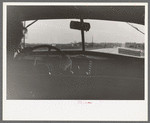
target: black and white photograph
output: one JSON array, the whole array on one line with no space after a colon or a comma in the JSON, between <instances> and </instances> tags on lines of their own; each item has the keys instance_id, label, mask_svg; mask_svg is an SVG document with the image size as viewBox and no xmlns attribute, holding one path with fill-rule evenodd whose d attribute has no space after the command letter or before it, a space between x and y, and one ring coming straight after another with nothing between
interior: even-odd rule
<instances>
[{"instance_id":1,"label":"black and white photograph","mask_svg":"<svg viewBox=\"0 0 150 123\"><path fill-rule=\"evenodd\" d=\"M3 24L4 28L3 33L4 40L3 41L4 55L5 65L4 76L5 74L3 89L3 98L6 101L25 101L25 105L30 101L46 101L51 102L55 101L65 103L65 101L76 102L76 105L101 105L106 104L115 100L118 106L123 105L119 103L119 101L124 103L132 101L135 102L144 102L144 106L137 107L142 111L142 107L146 110L145 106L147 98L147 62L145 61L147 58L147 47L148 42L147 37L147 4L145 3L108 4L92 4L88 3L80 4L55 4L49 3L45 4L29 3L11 3L7 2L3 4L3 10L4 20ZM146 113L145 111L142 116L139 114L143 120L146 120ZM91 119L96 120L99 117L97 113L94 119L93 115ZM133 119L129 115L126 120ZM78 119L84 119L82 116ZM105 116L108 113L104 112ZM104 110L106 108L100 108Z\"/></svg>"}]
</instances>

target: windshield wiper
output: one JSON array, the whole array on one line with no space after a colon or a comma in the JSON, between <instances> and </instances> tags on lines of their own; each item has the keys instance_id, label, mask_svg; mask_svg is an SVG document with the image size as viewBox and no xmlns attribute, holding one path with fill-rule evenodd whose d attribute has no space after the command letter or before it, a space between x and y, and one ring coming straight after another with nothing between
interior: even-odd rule
<instances>
[{"instance_id":1,"label":"windshield wiper","mask_svg":"<svg viewBox=\"0 0 150 123\"><path fill-rule=\"evenodd\" d=\"M128 22L126 22L127 24L131 26L138 31L144 35L146 34L140 30L136 27Z\"/></svg>"},{"instance_id":2,"label":"windshield wiper","mask_svg":"<svg viewBox=\"0 0 150 123\"><path fill-rule=\"evenodd\" d=\"M38 21L38 19L34 21L25 27L26 28L27 28L33 24L37 21Z\"/></svg>"}]
</instances>

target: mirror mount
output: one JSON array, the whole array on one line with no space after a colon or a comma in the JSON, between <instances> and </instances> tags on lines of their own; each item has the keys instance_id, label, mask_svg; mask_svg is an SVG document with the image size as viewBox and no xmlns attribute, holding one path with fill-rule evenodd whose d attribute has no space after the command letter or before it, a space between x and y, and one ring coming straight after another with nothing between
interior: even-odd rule
<instances>
[{"instance_id":1,"label":"mirror mount","mask_svg":"<svg viewBox=\"0 0 150 123\"><path fill-rule=\"evenodd\" d=\"M90 23L87 23L83 21L83 17L82 19L81 17L80 22L76 21L71 21L70 24L70 28L72 29L81 30L82 46L82 50L85 51L85 44L84 31L89 31L90 27Z\"/></svg>"},{"instance_id":2,"label":"mirror mount","mask_svg":"<svg viewBox=\"0 0 150 123\"><path fill-rule=\"evenodd\" d=\"M80 19L81 25L81 31L82 43L82 49L84 53L85 50L85 44L84 31L84 23L82 18Z\"/></svg>"}]
</instances>

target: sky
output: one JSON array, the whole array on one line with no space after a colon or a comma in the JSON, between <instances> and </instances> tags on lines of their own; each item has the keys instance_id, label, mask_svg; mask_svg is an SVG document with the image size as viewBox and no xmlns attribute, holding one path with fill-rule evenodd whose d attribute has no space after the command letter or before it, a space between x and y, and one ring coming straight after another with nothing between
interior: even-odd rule
<instances>
[{"instance_id":1,"label":"sky","mask_svg":"<svg viewBox=\"0 0 150 123\"><path fill-rule=\"evenodd\" d=\"M81 31L79 30L70 29L70 22L73 21L80 21L76 19L56 19L54 20L39 20L32 25L28 27L28 32L26 35L25 43L48 43L50 44L55 43L66 43L81 42ZM125 22L110 21L98 20L84 20L84 22L86 22L90 23L91 28L90 29L87 33L85 30L85 42L92 42L92 36L93 38L93 42L97 43L106 42L119 42L117 43L131 42L144 43L144 35L129 25ZM136 24L132 24L141 30L143 33L145 30L145 29L143 25ZM26 21L26 26L32 22L34 21Z\"/></svg>"}]
</instances>

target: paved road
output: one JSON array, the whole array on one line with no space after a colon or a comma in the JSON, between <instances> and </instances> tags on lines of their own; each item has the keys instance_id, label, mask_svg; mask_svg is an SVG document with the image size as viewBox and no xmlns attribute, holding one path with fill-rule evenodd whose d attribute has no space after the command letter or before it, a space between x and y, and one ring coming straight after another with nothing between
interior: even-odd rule
<instances>
[{"instance_id":1,"label":"paved road","mask_svg":"<svg viewBox=\"0 0 150 123\"><path fill-rule=\"evenodd\" d=\"M109 53L121 55L127 56L131 56L131 55L122 54L118 53L118 48L105 48L103 49L99 49L89 50L91 51L100 52ZM144 58L144 56L139 56L141 57L137 56L132 56L133 57Z\"/></svg>"},{"instance_id":2,"label":"paved road","mask_svg":"<svg viewBox=\"0 0 150 123\"><path fill-rule=\"evenodd\" d=\"M118 49L116 48L106 48L102 49L95 49L90 51L94 51L99 52L104 52L109 53L118 54Z\"/></svg>"}]
</instances>

